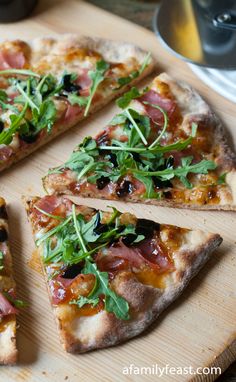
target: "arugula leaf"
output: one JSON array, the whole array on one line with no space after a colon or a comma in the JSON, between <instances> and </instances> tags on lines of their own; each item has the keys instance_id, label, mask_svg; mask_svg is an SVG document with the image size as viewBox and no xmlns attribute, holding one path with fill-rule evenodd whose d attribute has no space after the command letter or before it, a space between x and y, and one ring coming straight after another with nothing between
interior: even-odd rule
<instances>
[{"instance_id":1,"label":"arugula leaf","mask_svg":"<svg viewBox=\"0 0 236 382\"><path fill-rule=\"evenodd\" d=\"M109 125L113 126L125 123L127 119L127 116L123 113L119 114L118 114L114 117L113 118L109 123Z\"/></svg>"},{"instance_id":2,"label":"arugula leaf","mask_svg":"<svg viewBox=\"0 0 236 382\"><path fill-rule=\"evenodd\" d=\"M94 298L90 298L82 296L80 296L78 300L74 299L70 301L69 302L70 305L77 305L79 309L80 308L87 304L93 305L91 306L94 307L99 303L99 297Z\"/></svg>"},{"instance_id":3,"label":"arugula leaf","mask_svg":"<svg viewBox=\"0 0 236 382\"><path fill-rule=\"evenodd\" d=\"M34 208L38 210L38 211L51 218L58 220L64 220L64 218L60 216L54 215L51 214L43 210L36 205L34 205Z\"/></svg>"},{"instance_id":4,"label":"arugula leaf","mask_svg":"<svg viewBox=\"0 0 236 382\"><path fill-rule=\"evenodd\" d=\"M68 95L68 101L69 101L71 105L75 105L77 104L82 107L85 107L87 105L88 101L88 97L83 96L79 96L75 93L72 93Z\"/></svg>"},{"instance_id":5,"label":"arugula leaf","mask_svg":"<svg viewBox=\"0 0 236 382\"><path fill-rule=\"evenodd\" d=\"M8 98L8 97L7 93L3 90L0 89L0 101L5 103Z\"/></svg>"},{"instance_id":6,"label":"arugula leaf","mask_svg":"<svg viewBox=\"0 0 236 382\"><path fill-rule=\"evenodd\" d=\"M207 174L209 170L214 170L217 166L214 161L207 160L203 160L195 164L191 164L193 157L186 157L181 159L181 166L174 168L168 168L164 170L149 172L151 171L147 171L133 170L134 174L139 174L143 176L155 176L159 178L164 181L165 180L169 180L175 178L173 177L178 177L181 181L187 188L191 188L192 185L186 178L189 173L194 173Z\"/></svg>"},{"instance_id":7,"label":"arugula leaf","mask_svg":"<svg viewBox=\"0 0 236 382\"><path fill-rule=\"evenodd\" d=\"M46 127L49 134L50 133L54 123L56 119L56 108L53 101L51 100L47 100L43 102L42 102L40 106L38 111L34 110L33 111L33 123L36 127L36 131L38 132Z\"/></svg>"},{"instance_id":8,"label":"arugula leaf","mask_svg":"<svg viewBox=\"0 0 236 382\"><path fill-rule=\"evenodd\" d=\"M108 70L109 66L109 64L103 60L101 60L96 63L96 69L93 71L89 71L88 74L92 81L92 84L90 88L90 94L88 98L86 107L85 109L84 116L87 116L88 113L90 108L93 97L100 83L104 80L105 76L105 72Z\"/></svg>"},{"instance_id":9,"label":"arugula leaf","mask_svg":"<svg viewBox=\"0 0 236 382\"><path fill-rule=\"evenodd\" d=\"M17 131L25 115L26 111L28 107L28 104L25 104L25 105L21 112L18 116L16 115L10 115L10 119L11 123L9 128L5 130L3 130L0 134L0 144L2 144L9 145L11 142L13 138L13 134Z\"/></svg>"},{"instance_id":10,"label":"arugula leaf","mask_svg":"<svg viewBox=\"0 0 236 382\"><path fill-rule=\"evenodd\" d=\"M80 224L77 218L75 209L75 205L73 203L72 208L72 214L75 230L79 240L79 242L83 251L84 251L86 254L87 250L85 243L81 234L81 229Z\"/></svg>"},{"instance_id":11,"label":"arugula leaf","mask_svg":"<svg viewBox=\"0 0 236 382\"><path fill-rule=\"evenodd\" d=\"M0 270L1 272L4 268L4 255L2 251L0 251Z\"/></svg>"},{"instance_id":12,"label":"arugula leaf","mask_svg":"<svg viewBox=\"0 0 236 382\"><path fill-rule=\"evenodd\" d=\"M0 75L7 75L11 74L15 75L16 74L30 76L40 78L40 76L39 74L34 72L30 70L22 69L5 69L7 70L2 70L0 71Z\"/></svg>"},{"instance_id":13,"label":"arugula leaf","mask_svg":"<svg viewBox=\"0 0 236 382\"><path fill-rule=\"evenodd\" d=\"M217 184L220 185L224 185L226 182L226 177L227 173L223 173L218 177Z\"/></svg>"},{"instance_id":14,"label":"arugula leaf","mask_svg":"<svg viewBox=\"0 0 236 382\"><path fill-rule=\"evenodd\" d=\"M85 261L85 265L82 271L83 274L94 274L96 278L95 286L88 296L88 298L92 298L93 300L104 294L105 296L105 307L106 311L110 312L115 314L118 319L127 320L129 319L129 305L127 301L123 297L119 296L116 292L110 289L108 282L108 273L99 271L96 264L91 262L90 260L86 259Z\"/></svg>"},{"instance_id":15,"label":"arugula leaf","mask_svg":"<svg viewBox=\"0 0 236 382\"><path fill-rule=\"evenodd\" d=\"M142 131L142 129L137 123L135 119L136 118L137 120L137 117L140 121L144 122L145 120L145 125L143 122L143 127L148 127L149 130L148 133L150 132L150 125L149 120L148 118L148 123L146 123L147 122L147 118L146 116L142 116L135 111L134 109L128 108L123 112L127 115L127 117L138 134L144 144L147 145L148 143Z\"/></svg>"},{"instance_id":16,"label":"arugula leaf","mask_svg":"<svg viewBox=\"0 0 236 382\"><path fill-rule=\"evenodd\" d=\"M46 74L42 79L40 75L29 70L13 69L0 71L0 75L17 75L27 76L27 78L25 79L13 77L9 77L8 80L12 87L13 87L21 94L14 98L14 104L11 104L5 91L0 89L0 106L4 109L9 109L12 113L10 117L11 124L9 128L4 129L0 134L0 144L10 144L15 133L19 132L22 139L25 139L31 137L36 137L39 132L46 127L48 133L50 133L56 119L56 108L53 100L53 96L60 93L63 85L55 77L50 74ZM23 108L22 112L19 112L17 105L22 104ZM32 115L31 119L28 119L28 115ZM25 112L29 110L29 114ZM29 138L26 142L30 142Z\"/></svg>"},{"instance_id":17,"label":"arugula leaf","mask_svg":"<svg viewBox=\"0 0 236 382\"><path fill-rule=\"evenodd\" d=\"M129 91L125 93L122 97L118 98L116 102L118 106L122 109L124 109L128 106L132 99L138 98L141 95L139 91L136 87L132 87Z\"/></svg>"},{"instance_id":18,"label":"arugula leaf","mask_svg":"<svg viewBox=\"0 0 236 382\"><path fill-rule=\"evenodd\" d=\"M133 81L136 78L140 76L149 64L150 63L151 53L149 52L144 58L144 60L142 64L140 69L138 70L132 71L128 76L124 77L122 77L118 78L118 83L120 86L114 90L120 89L121 87L126 85Z\"/></svg>"},{"instance_id":19,"label":"arugula leaf","mask_svg":"<svg viewBox=\"0 0 236 382\"><path fill-rule=\"evenodd\" d=\"M145 198L154 199L161 199L162 194L161 192L157 192L154 190L154 186L152 178L144 176L141 174L134 174L135 178L142 182L145 186L146 190L145 194L143 195Z\"/></svg>"},{"instance_id":20,"label":"arugula leaf","mask_svg":"<svg viewBox=\"0 0 236 382\"><path fill-rule=\"evenodd\" d=\"M184 140L180 140L172 144L163 146L158 145L150 149L149 147L130 147L125 144L121 142L120 141L120 146L115 146L103 145L99 146L99 149L104 150L111 151L124 151L132 153L138 153L144 155L150 154L150 153L154 154L167 153L171 151L181 151L190 145L192 141L193 137L191 136ZM111 141L114 142L114 140Z\"/></svg>"}]
</instances>

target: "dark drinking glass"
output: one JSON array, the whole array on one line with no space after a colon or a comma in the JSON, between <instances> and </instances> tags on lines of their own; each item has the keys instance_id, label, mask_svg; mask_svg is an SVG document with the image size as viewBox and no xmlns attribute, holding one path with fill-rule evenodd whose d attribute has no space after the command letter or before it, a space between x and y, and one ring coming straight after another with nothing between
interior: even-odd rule
<instances>
[{"instance_id":1,"label":"dark drinking glass","mask_svg":"<svg viewBox=\"0 0 236 382\"><path fill-rule=\"evenodd\" d=\"M35 6L37 2L37 0L0 0L0 22L13 22L19 20L28 16L31 12Z\"/></svg>"}]
</instances>

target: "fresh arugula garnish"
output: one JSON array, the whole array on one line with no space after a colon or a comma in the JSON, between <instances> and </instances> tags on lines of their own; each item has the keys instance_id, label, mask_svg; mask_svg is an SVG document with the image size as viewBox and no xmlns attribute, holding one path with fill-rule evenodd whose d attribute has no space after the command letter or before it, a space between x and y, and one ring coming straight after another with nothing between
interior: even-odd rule
<instances>
[{"instance_id":1,"label":"fresh arugula garnish","mask_svg":"<svg viewBox=\"0 0 236 382\"><path fill-rule=\"evenodd\" d=\"M226 177L227 173L222 173L219 177L217 181L217 184L220 185L224 185L226 182Z\"/></svg>"},{"instance_id":2,"label":"fresh arugula garnish","mask_svg":"<svg viewBox=\"0 0 236 382\"><path fill-rule=\"evenodd\" d=\"M107 223L101 223L102 217L102 213L98 212L87 222L83 215L76 213L75 205L72 205L72 214L63 220L64 221L43 235L40 239L35 242L37 246L43 243L43 260L45 264L53 262L65 264L69 266L84 261L84 266L81 274L94 274L96 282L93 289L86 298L81 297L77 300L73 299L70 303L75 304L81 307L86 304L91 304L94 306L98 303L100 298L104 295L105 309L109 312L113 312L119 319L129 319L129 307L127 301L110 289L108 279L108 273L99 271L96 264L93 259L93 255L97 253L105 247L109 247L113 242L132 234L136 243L144 239L144 236L136 234L135 225L132 224L122 225L119 218L121 213L114 209L110 219Z\"/></svg>"},{"instance_id":3,"label":"fresh arugula garnish","mask_svg":"<svg viewBox=\"0 0 236 382\"><path fill-rule=\"evenodd\" d=\"M72 93L68 95L68 101L69 101L71 105L75 105L77 104L82 107L83 107L87 106L88 102L88 97L82 96L80 96L74 93Z\"/></svg>"},{"instance_id":4,"label":"fresh arugula garnish","mask_svg":"<svg viewBox=\"0 0 236 382\"><path fill-rule=\"evenodd\" d=\"M105 309L107 312L114 313L118 319L127 320L129 319L129 305L127 301L116 293L109 287L108 274L107 272L102 272L98 270L96 263L92 262L88 259L85 260L85 265L82 271L83 274L94 274L96 278L96 282L94 287L92 291L88 296L89 298L96 299L101 295L105 295Z\"/></svg>"},{"instance_id":5,"label":"fresh arugula garnish","mask_svg":"<svg viewBox=\"0 0 236 382\"><path fill-rule=\"evenodd\" d=\"M151 53L149 52L144 58L143 62L139 70L132 71L128 76L124 77L118 78L118 83L120 86L114 90L120 89L121 87L126 85L133 81L135 78L139 77L150 63L151 59Z\"/></svg>"},{"instance_id":6,"label":"fresh arugula garnish","mask_svg":"<svg viewBox=\"0 0 236 382\"><path fill-rule=\"evenodd\" d=\"M80 106L85 108L84 112L84 116L87 116L94 96L97 89L100 83L104 80L106 71L108 70L110 65L106 61L102 60L101 60L96 63L96 67L95 69L88 72L88 76L91 78L92 82L91 86L89 90L89 95L87 96L81 96L76 93L72 93L68 95L68 99L71 104L74 105L78 104Z\"/></svg>"},{"instance_id":7,"label":"fresh arugula garnish","mask_svg":"<svg viewBox=\"0 0 236 382\"><path fill-rule=\"evenodd\" d=\"M0 251L0 270L1 272L4 268L4 255L2 251Z\"/></svg>"},{"instance_id":8,"label":"fresh arugula garnish","mask_svg":"<svg viewBox=\"0 0 236 382\"><path fill-rule=\"evenodd\" d=\"M101 60L96 63L96 69L93 71L89 71L88 74L92 81L92 84L90 88L90 93L87 100L87 104L85 109L84 116L87 116L88 113L91 105L92 100L97 89L100 83L104 80L106 71L108 70L109 66L109 64L103 60Z\"/></svg>"},{"instance_id":9,"label":"fresh arugula garnish","mask_svg":"<svg viewBox=\"0 0 236 382\"><path fill-rule=\"evenodd\" d=\"M52 75L46 75L40 79L36 72L34 77L30 71L18 72L13 72L9 71L8 74L18 74L31 75L26 80L22 80L14 78L10 78L9 80L11 84L19 93L19 95L15 97L14 101L15 105L24 105L20 113L17 107L8 103L8 99L3 91L0 94L0 103L3 108L10 109L12 113L9 118L11 123L9 128L3 130L0 134L0 144L4 144L6 145L10 144L15 133L19 132L21 138L26 140L26 142L34 141L28 137L37 137L37 135L42 129L46 128L49 134L56 119L56 108L52 99L54 92L58 90L57 81ZM31 115L30 119L27 115Z\"/></svg>"},{"instance_id":10,"label":"fresh arugula garnish","mask_svg":"<svg viewBox=\"0 0 236 382\"><path fill-rule=\"evenodd\" d=\"M14 133L18 130L24 118L26 111L28 107L28 104L25 104L24 108L22 110L19 115L15 115L15 114L10 115L10 119L11 123L9 128L7 130L3 130L0 134L0 144L4 144L6 145L10 144L13 138Z\"/></svg>"},{"instance_id":11,"label":"fresh arugula garnish","mask_svg":"<svg viewBox=\"0 0 236 382\"><path fill-rule=\"evenodd\" d=\"M34 72L30 70L24 69L8 69L4 70L0 70L0 76L3 75L16 75L16 74L24 76L30 76L40 78L40 76L39 74Z\"/></svg>"},{"instance_id":12,"label":"fresh arugula garnish","mask_svg":"<svg viewBox=\"0 0 236 382\"><path fill-rule=\"evenodd\" d=\"M51 214L43 210L36 205L33 207L38 210L38 211L51 218L58 220L64 220L64 218L60 216L54 215Z\"/></svg>"},{"instance_id":13,"label":"fresh arugula garnish","mask_svg":"<svg viewBox=\"0 0 236 382\"><path fill-rule=\"evenodd\" d=\"M166 160L163 154L174 151L181 151L190 145L196 133L197 124L192 124L192 135L183 141L181 140L169 145L161 146L158 142L163 129L156 139L155 145L144 146L140 141L140 136L133 125L129 133L129 138L128 142L123 142L116 140L112 140L113 145L104 145L98 146L95 140L90 137L86 138L77 151L73 152L69 160L62 166L50 171L50 173L62 171L63 168L68 168L77 172L77 180L82 179L86 174L88 183L96 183L102 176L110 179L110 181L116 182L128 173L133 174L133 176L145 185L146 191L144 197L151 198L162 198L162 193L155 190L154 183L154 177L158 178L161 182L165 182L174 178L178 178L187 188L191 188L192 184L188 181L187 176L192 173L205 174L216 168L216 164L212 161L204 160L194 164L192 162L193 157L183 157L180 166L176 167L171 166L165 167ZM101 161L100 154L101 150L105 153L112 153L116 155L117 168L105 156ZM150 126L148 122L143 120L142 127L144 135L148 134ZM145 119L146 116L139 116Z\"/></svg>"},{"instance_id":14,"label":"fresh arugula garnish","mask_svg":"<svg viewBox=\"0 0 236 382\"><path fill-rule=\"evenodd\" d=\"M127 108L131 101L132 100L139 97L141 95L139 91L136 87L132 87L129 91L125 93L122 97L118 98L116 102L118 106L122 109L123 109Z\"/></svg>"},{"instance_id":15,"label":"fresh arugula garnish","mask_svg":"<svg viewBox=\"0 0 236 382\"><path fill-rule=\"evenodd\" d=\"M217 166L214 161L207 160L203 160L200 162L192 164L193 156L188 156L190 157L185 157L181 159L181 166L174 168L168 168L164 170L156 171L147 171L133 170L134 174L139 174L145 177L151 176L155 176L159 178L163 181L172 179L175 177L179 178L186 188L192 188L192 184L187 179L188 174L193 173L207 174L209 170L214 170Z\"/></svg>"}]
</instances>

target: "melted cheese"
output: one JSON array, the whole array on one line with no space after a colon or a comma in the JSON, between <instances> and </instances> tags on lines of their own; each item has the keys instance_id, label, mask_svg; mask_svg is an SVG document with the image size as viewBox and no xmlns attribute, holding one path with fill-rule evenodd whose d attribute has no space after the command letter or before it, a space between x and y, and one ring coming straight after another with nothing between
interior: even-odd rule
<instances>
[{"instance_id":1,"label":"melted cheese","mask_svg":"<svg viewBox=\"0 0 236 382\"><path fill-rule=\"evenodd\" d=\"M141 284L152 286L152 287L157 288L164 289L165 287L165 280L167 273L161 273L161 274L150 269L146 269L148 270L143 270L139 272L135 272L135 275L139 282L143 283Z\"/></svg>"}]
</instances>

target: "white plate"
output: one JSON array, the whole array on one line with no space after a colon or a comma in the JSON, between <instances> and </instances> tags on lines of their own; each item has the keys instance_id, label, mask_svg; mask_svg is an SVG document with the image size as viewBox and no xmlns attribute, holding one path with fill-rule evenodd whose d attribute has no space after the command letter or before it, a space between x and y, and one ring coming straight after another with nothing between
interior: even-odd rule
<instances>
[{"instance_id":1,"label":"white plate","mask_svg":"<svg viewBox=\"0 0 236 382\"><path fill-rule=\"evenodd\" d=\"M205 68L192 64L188 64L194 73L204 82L210 87L220 94L224 97L235 103L236 103L236 70L221 70L215 69Z\"/></svg>"}]
</instances>

